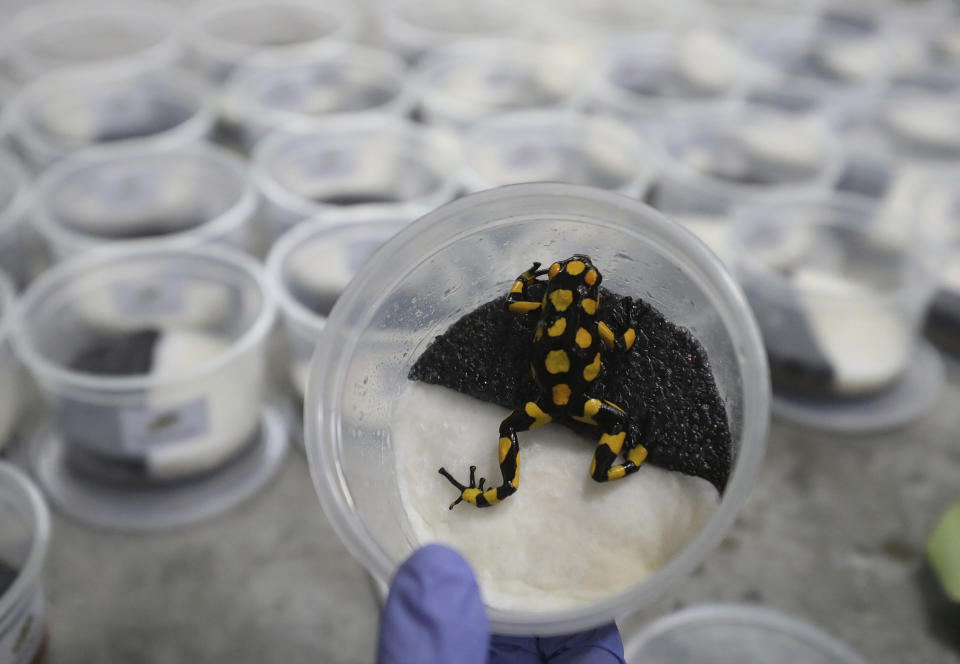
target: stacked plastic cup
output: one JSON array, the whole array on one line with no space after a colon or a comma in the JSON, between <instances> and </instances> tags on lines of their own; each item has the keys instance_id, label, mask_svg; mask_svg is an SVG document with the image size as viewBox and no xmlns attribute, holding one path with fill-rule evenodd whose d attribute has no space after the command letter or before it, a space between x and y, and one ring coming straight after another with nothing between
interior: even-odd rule
<instances>
[{"instance_id":1,"label":"stacked plastic cup","mask_svg":"<svg viewBox=\"0 0 960 664\"><path fill-rule=\"evenodd\" d=\"M258 491L276 472L287 448L282 421L267 405L267 338L275 318L276 306L261 270L252 258L226 248L146 245L138 248L103 248L60 263L31 284L23 297L13 330L16 348L50 404L52 419L29 443L29 464L53 502L65 513L88 524L114 529L143 530L191 523L228 509Z\"/></svg>"},{"instance_id":2,"label":"stacked plastic cup","mask_svg":"<svg viewBox=\"0 0 960 664\"><path fill-rule=\"evenodd\" d=\"M897 427L920 416L938 400L943 384L943 372L939 356L921 337L921 322L933 292L934 280L918 237L910 241L887 233L883 218L869 199L831 195L818 198L785 198L742 208L734 221L733 246L736 271L763 332L774 388L773 413L807 426L848 433L864 433Z\"/></svg>"},{"instance_id":3,"label":"stacked plastic cup","mask_svg":"<svg viewBox=\"0 0 960 664\"><path fill-rule=\"evenodd\" d=\"M522 111L501 114L478 122L463 135L466 167L463 171L463 182L470 192L508 184L547 181L591 186L636 197L652 174L654 163L637 131L611 117L591 116L570 110L551 111Z\"/></svg>"},{"instance_id":4,"label":"stacked plastic cup","mask_svg":"<svg viewBox=\"0 0 960 664\"><path fill-rule=\"evenodd\" d=\"M20 367L12 345L12 330L14 323L16 300L12 282L4 273L0 271L0 452L9 445L16 429L24 392L23 377L20 372Z\"/></svg>"},{"instance_id":5,"label":"stacked plastic cup","mask_svg":"<svg viewBox=\"0 0 960 664\"><path fill-rule=\"evenodd\" d=\"M12 68L23 81L31 81L42 73L56 69L87 67L102 69L109 67L163 68L174 64L184 55L176 14L167 4L145 0L115 0L106 2L82 3L59 1L34 3L13 17L4 29L3 37L8 47Z\"/></svg>"},{"instance_id":6,"label":"stacked plastic cup","mask_svg":"<svg viewBox=\"0 0 960 664\"><path fill-rule=\"evenodd\" d=\"M328 0L318 3L307 0L205 0L190 7L184 25L185 36L193 58L201 71L211 80L224 81L237 65L257 54L288 56L304 53L320 54L338 51L358 36L361 28L361 13L353 3L342 0Z\"/></svg>"},{"instance_id":7,"label":"stacked plastic cup","mask_svg":"<svg viewBox=\"0 0 960 664\"><path fill-rule=\"evenodd\" d=\"M141 244L158 240L190 246L211 241L226 243L248 251L255 248L256 195L247 177L245 164L232 153L212 145L199 144L176 150L134 146L123 150L88 150L62 160L44 172L35 185L31 217L57 258L68 258L92 247L117 242Z\"/></svg>"},{"instance_id":8,"label":"stacked plastic cup","mask_svg":"<svg viewBox=\"0 0 960 664\"><path fill-rule=\"evenodd\" d=\"M406 115L411 109L411 96L407 87L407 64L388 52L351 46L342 52L333 54L263 55L249 59L236 68L225 84L221 97L221 111L228 130L238 135L240 144L248 151L266 133L274 129L292 130L300 126L308 126L311 120L334 114L350 114L370 112L401 116Z\"/></svg>"},{"instance_id":9,"label":"stacked plastic cup","mask_svg":"<svg viewBox=\"0 0 960 664\"><path fill-rule=\"evenodd\" d=\"M214 101L207 87L190 75L176 70L110 69L91 69L50 72L22 89L6 111L12 140L32 165L39 169L72 152L95 145L113 146L134 144L162 149L172 149L200 141L211 132L215 118Z\"/></svg>"},{"instance_id":10,"label":"stacked plastic cup","mask_svg":"<svg viewBox=\"0 0 960 664\"><path fill-rule=\"evenodd\" d=\"M49 512L43 497L31 481L19 470L9 464L0 462L0 656L4 662L15 664L43 664L48 635L46 605L44 595L43 570L51 533L51 526Z\"/></svg>"},{"instance_id":11,"label":"stacked plastic cup","mask_svg":"<svg viewBox=\"0 0 960 664\"><path fill-rule=\"evenodd\" d=\"M297 222L324 211L336 208L360 208L401 217L414 218L452 199L459 192L458 171L463 163L457 137L439 128L426 127L393 117L370 115L321 119L301 132L276 132L264 138L255 148L251 165L252 176L264 201L264 215L268 237L275 239Z\"/></svg>"},{"instance_id":12,"label":"stacked plastic cup","mask_svg":"<svg viewBox=\"0 0 960 664\"><path fill-rule=\"evenodd\" d=\"M19 285L24 284L28 278L35 258L31 253L30 234L26 224L29 205L29 179L25 171L12 156L0 152L0 267Z\"/></svg>"},{"instance_id":13,"label":"stacked plastic cup","mask_svg":"<svg viewBox=\"0 0 960 664\"><path fill-rule=\"evenodd\" d=\"M463 129L484 118L505 111L558 108L570 104L583 72L583 64L569 51L554 45L536 45L526 42L503 40L462 42L432 51L421 59L411 82L421 118L427 123Z\"/></svg>"}]
</instances>

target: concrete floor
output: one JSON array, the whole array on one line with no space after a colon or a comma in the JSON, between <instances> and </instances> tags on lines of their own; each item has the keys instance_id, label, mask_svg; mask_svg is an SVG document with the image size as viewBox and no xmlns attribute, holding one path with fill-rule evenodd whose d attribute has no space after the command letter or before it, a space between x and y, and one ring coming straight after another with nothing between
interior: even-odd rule
<instances>
[{"instance_id":1,"label":"concrete floor","mask_svg":"<svg viewBox=\"0 0 960 664\"><path fill-rule=\"evenodd\" d=\"M57 516L46 574L52 635L49 664L96 662L178 663L183 662L371 662L375 651L378 606L366 576L342 546L320 510L302 454L291 453L275 483L236 510L198 526L152 535L123 535L97 532ZM960 607L950 606L938 596L923 565L925 537L946 505L960 497L960 446L957 441L960 370L954 365L949 372L951 381L936 410L907 429L867 438L835 438L774 423L768 454L751 498L729 536L705 564L663 601L622 622L625 633L669 610L708 600L759 603L802 617L837 635L876 664L911 662L960 664Z\"/></svg>"}]
</instances>

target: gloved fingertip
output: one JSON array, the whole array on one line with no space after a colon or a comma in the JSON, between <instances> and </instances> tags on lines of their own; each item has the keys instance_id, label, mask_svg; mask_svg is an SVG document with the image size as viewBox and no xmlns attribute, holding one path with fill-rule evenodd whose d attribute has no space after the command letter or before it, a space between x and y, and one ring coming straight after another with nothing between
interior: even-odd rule
<instances>
[{"instance_id":1,"label":"gloved fingertip","mask_svg":"<svg viewBox=\"0 0 960 664\"><path fill-rule=\"evenodd\" d=\"M543 637L539 640L540 649L546 660L552 664L625 664L624 651L621 635L615 624L611 623L597 628L563 636Z\"/></svg>"}]
</instances>

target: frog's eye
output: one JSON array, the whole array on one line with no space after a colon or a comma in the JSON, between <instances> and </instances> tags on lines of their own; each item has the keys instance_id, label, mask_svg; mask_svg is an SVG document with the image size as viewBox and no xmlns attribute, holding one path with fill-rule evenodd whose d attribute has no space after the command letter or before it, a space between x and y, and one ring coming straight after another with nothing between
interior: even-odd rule
<instances>
[{"instance_id":1,"label":"frog's eye","mask_svg":"<svg viewBox=\"0 0 960 664\"><path fill-rule=\"evenodd\" d=\"M548 274L549 279L553 279L559 272L562 266L558 263L553 263L549 269Z\"/></svg>"}]
</instances>

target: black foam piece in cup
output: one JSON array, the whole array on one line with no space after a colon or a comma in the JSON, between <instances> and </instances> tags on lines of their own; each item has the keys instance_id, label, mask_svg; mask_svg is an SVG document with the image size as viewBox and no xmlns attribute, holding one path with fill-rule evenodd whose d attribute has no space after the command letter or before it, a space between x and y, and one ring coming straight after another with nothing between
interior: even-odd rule
<instances>
[{"instance_id":1,"label":"black foam piece in cup","mask_svg":"<svg viewBox=\"0 0 960 664\"><path fill-rule=\"evenodd\" d=\"M92 374L120 376L147 374L152 367L155 347L160 337L160 331L155 329L147 329L123 334L113 334L98 338L75 355L69 366L74 370Z\"/></svg>"},{"instance_id":2,"label":"black foam piece in cup","mask_svg":"<svg viewBox=\"0 0 960 664\"><path fill-rule=\"evenodd\" d=\"M590 396L611 401L627 411L629 439L644 445L649 452L648 463L706 479L722 491L727 483L732 463L732 444L727 416L703 348L690 332L669 322L648 303L601 289L598 320L633 321L638 335L634 347L627 353L608 352L604 356L604 369ZM447 387L482 400L512 409L540 396L540 391L530 374L531 341L538 318L536 314L518 315L504 310L504 296L483 305L459 319L447 331L433 340L409 371L409 379ZM595 442L599 435L593 426L564 418L557 421ZM532 300L541 298L545 285L537 282L528 289ZM490 432L492 442L497 439L497 431ZM585 445L588 457L592 449Z\"/></svg>"}]
</instances>

